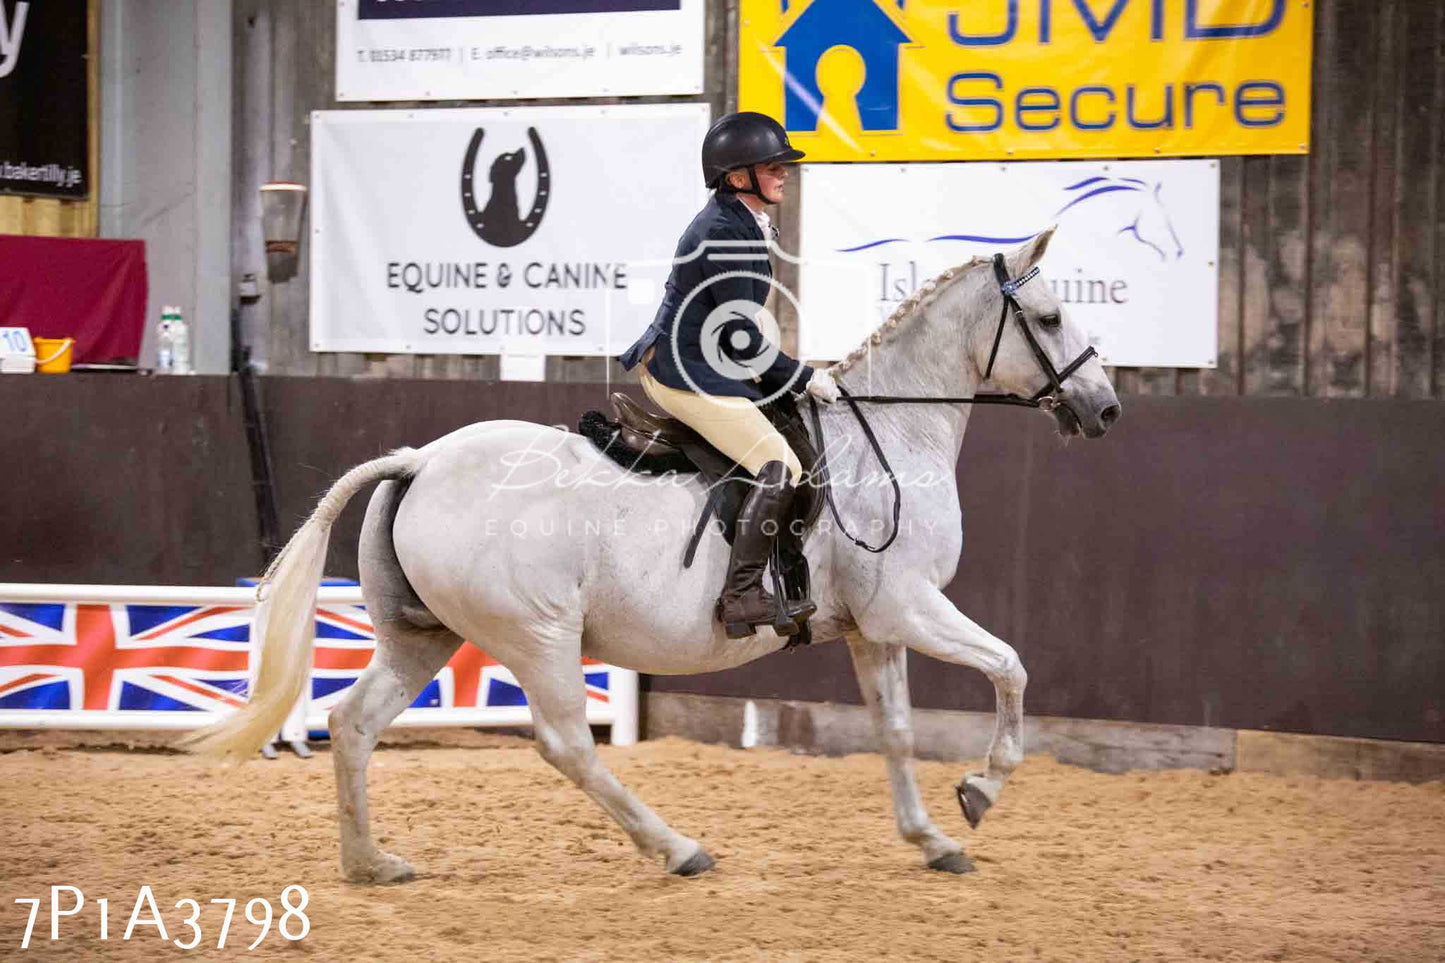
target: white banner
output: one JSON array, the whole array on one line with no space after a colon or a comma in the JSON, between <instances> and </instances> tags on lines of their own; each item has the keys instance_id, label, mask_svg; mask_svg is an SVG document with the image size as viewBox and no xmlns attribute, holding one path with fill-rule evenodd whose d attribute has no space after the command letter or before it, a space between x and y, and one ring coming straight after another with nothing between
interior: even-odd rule
<instances>
[{"instance_id":1,"label":"white banner","mask_svg":"<svg viewBox=\"0 0 1445 963\"><path fill-rule=\"evenodd\" d=\"M1052 224L1059 225L1042 266L1042 274L1109 366L1215 367L1217 358L1219 162L1211 160L1152 161L804 165L801 229L801 296L807 310L800 320L800 353L805 358L837 359L850 352L920 284L972 256L1010 250Z\"/></svg>"},{"instance_id":2,"label":"white banner","mask_svg":"<svg viewBox=\"0 0 1445 963\"><path fill-rule=\"evenodd\" d=\"M580 97L702 93L703 84L704 0L337 0L336 100L358 101Z\"/></svg>"},{"instance_id":3,"label":"white banner","mask_svg":"<svg viewBox=\"0 0 1445 963\"><path fill-rule=\"evenodd\" d=\"M654 314L679 235L707 199L699 164L699 146L710 121L707 104L404 111L331 111L312 114L311 343L315 351L617 355L647 326Z\"/></svg>"}]
</instances>

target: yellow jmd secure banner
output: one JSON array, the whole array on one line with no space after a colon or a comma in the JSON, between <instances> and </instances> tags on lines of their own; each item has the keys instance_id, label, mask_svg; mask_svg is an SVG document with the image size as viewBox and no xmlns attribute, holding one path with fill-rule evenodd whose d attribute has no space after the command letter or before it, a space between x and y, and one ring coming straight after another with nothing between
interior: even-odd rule
<instances>
[{"instance_id":1,"label":"yellow jmd secure banner","mask_svg":"<svg viewBox=\"0 0 1445 963\"><path fill-rule=\"evenodd\" d=\"M741 0L740 108L765 112L781 120L795 143L812 160L947 160L1295 153L1308 152L1313 2L1305 0L750 0Z\"/></svg>"}]
</instances>

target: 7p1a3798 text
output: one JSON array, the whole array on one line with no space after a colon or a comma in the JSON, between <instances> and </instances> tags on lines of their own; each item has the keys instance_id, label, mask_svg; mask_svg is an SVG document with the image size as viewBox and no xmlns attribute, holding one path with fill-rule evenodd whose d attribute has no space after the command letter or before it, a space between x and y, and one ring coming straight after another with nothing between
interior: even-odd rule
<instances>
[{"instance_id":1,"label":"7p1a3798 text","mask_svg":"<svg viewBox=\"0 0 1445 963\"><path fill-rule=\"evenodd\" d=\"M121 940L127 941L145 934L147 928L163 942L171 942L183 949L194 949L209 939L207 934L215 935L215 948L225 948L239 900L234 898L210 898L206 912L198 899L182 898L173 905L183 914L178 920L173 913L169 931L150 886L141 885L127 919ZM49 940L67 939L79 942L110 939L110 898L97 898L91 901L98 909L82 914L88 901L79 887L53 884L50 888L48 903ZM310 932L310 921L304 911L310 897L304 887L293 884L283 889L279 900L282 911L277 918L270 899L258 896L245 901L243 913L246 921L260 929L247 949L254 949L270 934L274 919L277 931L287 941L300 941ZM22 950L30 948L44 898L15 898L15 904L28 905L28 917L20 946ZM94 915L99 917L89 926L84 925L85 918ZM178 934L173 940L170 932Z\"/></svg>"}]
</instances>

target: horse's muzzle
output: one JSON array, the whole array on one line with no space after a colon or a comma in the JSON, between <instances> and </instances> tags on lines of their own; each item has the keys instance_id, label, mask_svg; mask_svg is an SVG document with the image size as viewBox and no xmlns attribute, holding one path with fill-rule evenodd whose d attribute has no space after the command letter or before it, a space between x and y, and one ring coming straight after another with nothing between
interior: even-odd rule
<instances>
[{"instance_id":1,"label":"horse's muzzle","mask_svg":"<svg viewBox=\"0 0 1445 963\"><path fill-rule=\"evenodd\" d=\"M1088 439L1102 438L1121 415L1122 409L1116 397L1110 397L1095 404L1082 397L1064 397L1052 411L1061 435L1068 437L1081 434Z\"/></svg>"}]
</instances>

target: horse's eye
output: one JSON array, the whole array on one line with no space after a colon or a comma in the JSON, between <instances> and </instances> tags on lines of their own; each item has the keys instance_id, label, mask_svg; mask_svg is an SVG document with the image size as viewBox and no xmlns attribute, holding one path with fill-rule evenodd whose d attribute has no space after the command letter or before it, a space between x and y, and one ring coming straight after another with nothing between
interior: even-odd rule
<instances>
[{"instance_id":1,"label":"horse's eye","mask_svg":"<svg viewBox=\"0 0 1445 963\"><path fill-rule=\"evenodd\" d=\"M1039 317L1039 322L1042 326L1051 328L1060 326L1061 321L1061 317L1059 313L1049 313Z\"/></svg>"}]
</instances>

